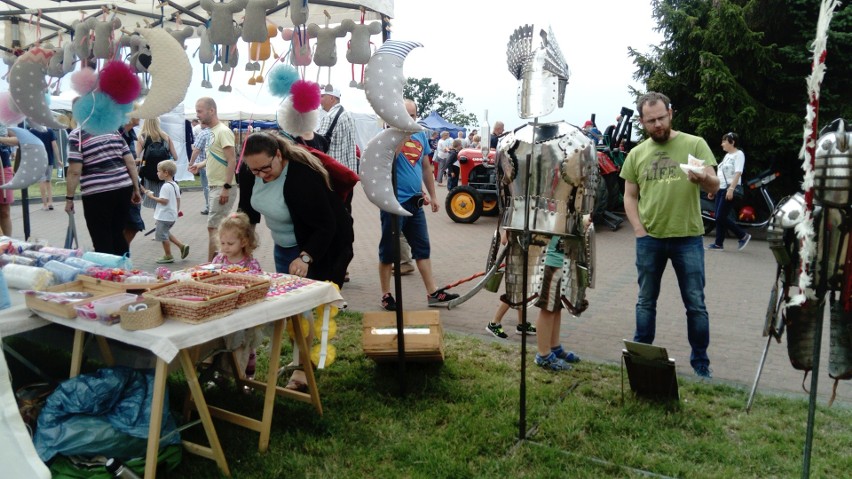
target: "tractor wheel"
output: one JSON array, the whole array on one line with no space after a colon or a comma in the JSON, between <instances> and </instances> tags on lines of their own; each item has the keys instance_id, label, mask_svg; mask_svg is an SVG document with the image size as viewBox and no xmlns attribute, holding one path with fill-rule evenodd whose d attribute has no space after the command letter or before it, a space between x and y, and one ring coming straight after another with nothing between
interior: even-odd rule
<instances>
[{"instance_id":1,"label":"tractor wheel","mask_svg":"<svg viewBox=\"0 0 852 479\"><path fill-rule=\"evenodd\" d=\"M483 204L481 196L476 190L469 186L458 186L451 191L448 195L445 202L445 206L448 216L455 222L468 224L473 223L481 216Z\"/></svg>"},{"instance_id":2,"label":"tractor wheel","mask_svg":"<svg viewBox=\"0 0 852 479\"><path fill-rule=\"evenodd\" d=\"M499 214L499 210L497 200L497 196L489 194L487 195L483 195L483 199L482 203L483 205L482 210L482 214L486 216L496 216Z\"/></svg>"}]
</instances>

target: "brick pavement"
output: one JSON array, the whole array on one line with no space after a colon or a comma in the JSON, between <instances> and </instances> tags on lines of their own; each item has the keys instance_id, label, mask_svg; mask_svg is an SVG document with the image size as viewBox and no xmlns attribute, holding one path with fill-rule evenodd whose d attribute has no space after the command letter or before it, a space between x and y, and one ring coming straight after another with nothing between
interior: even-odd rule
<instances>
[{"instance_id":1,"label":"brick pavement","mask_svg":"<svg viewBox=\"0 0 852 479\"><path fill-rule=\"evenodd\" d=\"M768 297L775 272L775 263L765 241L754 239L744 251L708 252L706 257L707 277L706 297L711 319L711 342L709 351L715 378L750 388L765 341L761 334ZM566 317L563 321L562 335L564 344L588 360L618 364L623 338L632 338L637 289L632 232L626 222L617 232L600 227L597 236L596 287L588 292L589 308L580 318ZM439 285L448 284L483 270L488 246L497 222L496 218L485 216L472 225L455 224L444 212L445 189L438 187L441 209L437 214L427 213L431 239L434 274ZM347 283L342 292L352 311L378 311L380 298L377 269L377 248L379 237L379 211L365 199L362 188L357 187L353 206L356 234L355 257L350 267L351 282ZM677 361L680 374L691 375L684 313L673 271L669 268L664 277L663 291L659 301L656 345L664 346ZM444 329L475 336L487 341L499 341L484 330L496 307L499 295L484 291L454 310L440 310ZM206 261L206 216L199 215L203 202L202 192L184 191L182 207L185 214L171 231L192 248L187 261L174 263L174 269ZM772 391L803 397L802 374L788 365L785 340L781 345L773 341L760 383L760 391ZM30 203L32 238L44 238L54 245L62 245L67 223L63 210L41 211L39 204ZM155 260L163 254L160 244L139 234L131 246L134 266L152 271L156 268ZM406 310L427 309L424 286L417 273L402 278L403 302ZM265 268L273 269L271 240L262 223L259 227L261 245L256 254ZM820 393L823 398L828 397L833 381L827 376L827 352L821 360ZM82 247L91 247L81 210L77 212L77 225ZM22 236L22 208L16 204L12 210L16 238ZM838 400L848 401L852 393L849 382L844 380L838 388ZM507 331L514 331L517 316L510 310L504 321ZM152 210L143 208L143 216L149 229L153 227ZM509 341L520 345L520 336L511 333ZM454 291L463 293L472 283L457 286ZM531 309L528 317L533 321L537 310ZM823 344L828 345L827 321ZM530 338L529 347L534 347L534 338Z\"/></svg>"}]
</instances>

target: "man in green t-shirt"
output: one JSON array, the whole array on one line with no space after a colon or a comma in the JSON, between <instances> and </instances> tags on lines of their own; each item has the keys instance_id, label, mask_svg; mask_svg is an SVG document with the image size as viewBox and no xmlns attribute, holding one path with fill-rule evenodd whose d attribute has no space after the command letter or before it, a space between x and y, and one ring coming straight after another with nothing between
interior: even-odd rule
<instances>
[{"instance_id":1,"label":"man in green t-shirt","mask_svg":"<svg viewBox=\"0 0 852 479\"><path fill-rule=\"evenodd\" d=\"M661 281L667 262L671 261L677 277L682 299L686 308L688 337L692 350L690 362L696 374L704 379L712 377L707 349L709 344L709 319L704 300L705 273L704 266L703 227L700 212L700 190L710 193L718 191L719 181L712 167L717 164L712 152L704 139L671 129L672 111L669 98L659 92L650 92L638 98L637 107L640 121L649 137L628 154L620 174L625 181L624 209L636 235L636 264L638 272L639 293L636 308L636 326L634 341L651 344L655 339L656 307ZM684 169L679 165L689 165L689 156L703 161L703 168Z\"/></svg>"}]
</instances>

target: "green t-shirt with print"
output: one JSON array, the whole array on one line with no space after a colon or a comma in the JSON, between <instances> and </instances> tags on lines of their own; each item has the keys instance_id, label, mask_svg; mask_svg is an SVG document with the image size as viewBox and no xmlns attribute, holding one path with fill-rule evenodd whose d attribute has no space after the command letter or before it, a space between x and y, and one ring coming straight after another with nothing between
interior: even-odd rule
<instances>
[{"instance_id":1,"label":"green t-shirt with print","mask_svg":"<svg viewBox=\"0 0 852 479\"><path fill-rule=\"evenodd\" d=\"M689 154L705 161L704 166L715 166L716 162L713 154L706 142L702 138L679 131L676 136L663 144L647 139L631 150L626 159L620 174L622 178L639 186L639 215L643 225L649 235L655 238L668 238L698 236L704 233L700 211L700 186L689 181L686 173L678 165L687 164Z\"/></svg>"}]
</instances>

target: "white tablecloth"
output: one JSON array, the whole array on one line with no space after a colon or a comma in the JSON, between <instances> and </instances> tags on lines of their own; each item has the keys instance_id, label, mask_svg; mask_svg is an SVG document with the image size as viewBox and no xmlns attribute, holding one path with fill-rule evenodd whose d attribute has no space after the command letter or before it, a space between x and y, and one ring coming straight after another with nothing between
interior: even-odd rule
<instances>
[{"instance_id":1,"label":"white tablecloth","mask_svg":"<svg viewBox=\"0 0 852 479\"><path fill-rule=\"evenodd\" d=\"M163 360L170 363L177 355L180 350L207 342L235 332L272 322L276 320L300 313L328 303L333 303L339 307L343 306L343 298L331 283L321 282L313 282L280 296L269 298L262 302L245 308L237 309L229 316L199 324L189 324L169 319L159 327L137 331L126 331L117 324L107 325L99 322L80 319L66 319L41 312L37 313L48 321L136 346L150 351Z\"/></svg>"},{"instance_id":2,"label":"white tablecloth","mask_svg":"<svg viewBox=\"0 0 852 479\"><path fill-rule=\"evenodd\" d=\"M2 464L2 477L15 478L29 478L50 479L51 473L38 456L19 412L10 380L4 354L0 350L0 464Z\"/></svg>"},{"instance_id":3,"label":"white tablecloth","mask_svg":"<svg viewBox=\"0 0 852 479\"><path fill-rule=\"evenodd\" d=\"M11 308L0 311L0 336L6 337L39 328L50 324L50 322L41 318L29 310L25 305L25 300L24 295L20 294L17 290L10 290L10 297L13 304Z\"/></svg>"}]
</instances>

